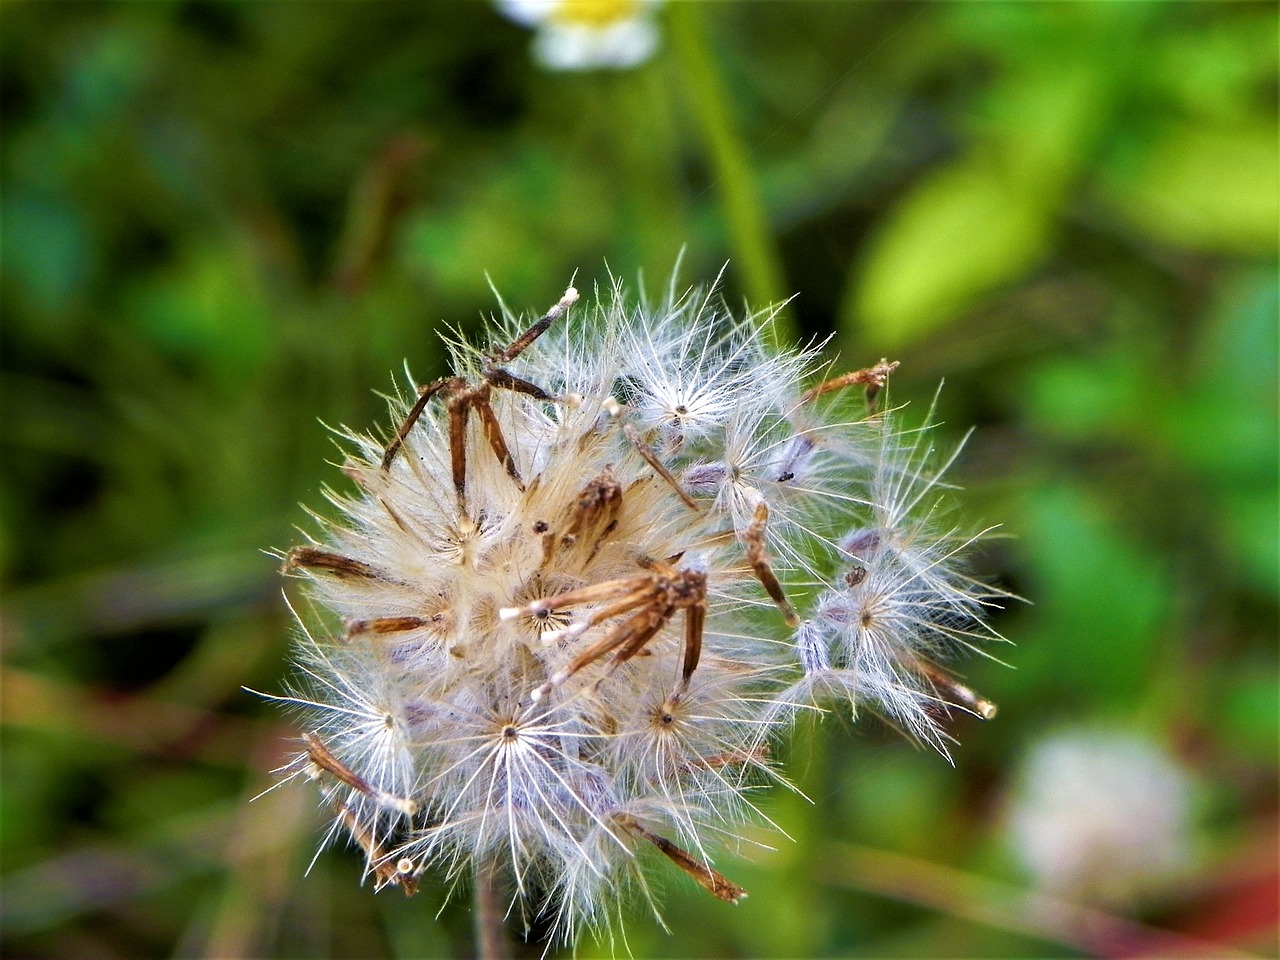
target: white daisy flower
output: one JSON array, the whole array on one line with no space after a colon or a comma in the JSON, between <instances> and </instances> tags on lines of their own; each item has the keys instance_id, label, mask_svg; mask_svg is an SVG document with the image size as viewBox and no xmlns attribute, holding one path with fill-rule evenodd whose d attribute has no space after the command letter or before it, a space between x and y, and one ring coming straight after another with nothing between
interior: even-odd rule
<instances>
[{"instance_id":1,"label":"white daisy flower","mask_svg":"<svg viewBox=\"0 0 1280 960\"><path fill-rule=\"evenodd\" d=\"M533 45L534 58L547 69L562 71L632 68L648 60L657 50L660 36L652 15L660 0L498 0L499 10L510 19L537 31Z\"/></svg>"},{"instance_id":2,"label":"white daisy flower","mask_svg":"<svg viewBox=\"0 0 1280 960\"><path fill-rule=\"evenodd\" d=\"M1007 835L1015 853L1038 887L1058 895L1113 907L1133 906L1145 897L1168 892L1191 864L1195 785L1185 769L1161 745L1131 733L1080 729L1058 732L1037 744L1022 765L1008 810Z\"/></svg>"}]
</instances>

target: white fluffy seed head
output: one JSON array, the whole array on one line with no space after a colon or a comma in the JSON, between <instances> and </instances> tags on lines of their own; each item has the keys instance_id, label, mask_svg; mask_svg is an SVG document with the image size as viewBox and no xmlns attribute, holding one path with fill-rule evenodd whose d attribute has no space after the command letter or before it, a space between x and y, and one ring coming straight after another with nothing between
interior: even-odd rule
<instances>
[{"instance_id":1,"label":"white fluffy seed head","mask_svg":"<svg viewBox=\"0 0 1280 960\"><path fill-rule=\"evenodd\" d=\"M963 540L934 519L938 475L930 471L919 432L900 432L895 412L873 412L857 397L813 399L814 353L768 347L757 318L733 319L710 289L631 307L617 283L586 305L571 287L548 315L545 332L505 310L488 350L450 344L456 378L442 382L407 421L415 396L391 404L397 436L389 443L353 432L346 472L358 489L332 498L341 513L313 544L289 552L285 568L306 579L313 601L337 617L300 644L301 691L284 699L302 709L312 745L298 767L319 776L339 826L362 848L376 883L407 889L429 868L454 878L477 863L498 869L526 914L550 914L563 938L609 922L623 887L644 886L636 850L652 846L721 900L744 895L711 868L712 853L735 825L754 818L750 792L773 775L769 741L803 703L842 700L850 710L863 702L916 736L942 748L941 709L956 697L937 664L980 634L983 605L998 594L969 580L955 561ZM811 601L793 640L786 595Z\"/></svg>"}]
</instances>

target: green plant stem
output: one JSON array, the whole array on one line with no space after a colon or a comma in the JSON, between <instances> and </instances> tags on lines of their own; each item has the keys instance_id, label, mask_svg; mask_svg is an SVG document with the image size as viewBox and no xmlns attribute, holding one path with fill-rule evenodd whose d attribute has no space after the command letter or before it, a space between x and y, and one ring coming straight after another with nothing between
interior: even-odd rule
<instances>
[{"instance_id":1,"label":"green plant stem","mask_svg":"<svg viewBox=\"0 0 1280 960\"><path fill-rule=\"evenodd\" d=\"M669 26L672 45L696 125L715 176L715 186L721 202L731 250L740 265L748 296L754 306L781 305L787 296L779 255L773 242L766 213L747 150L735 127L728 94L708 42L699 3L671 3L669 10ZM770 322L770 336L778 343L794 342L797 334L789 317L780 310Z\"/></svg>"},{"instance_id":2,"label":"green plant stem","mask_svg":"<svg viewBox=\"0 0 1280 960\"><path fill-rule=\"evenodd\" d=\"M828 856L820 870L823 878L833 884L916 905L974 922L1075 949L1092 956L1249 957L1248 953L1148 925L1104 911L1071 903L1045 894L1027 891L922 859L852 844L840 844L828 849Z\"/></svg>"},{"instance_id":3,"label":"green plant stem","mask_svg":"<svg viewBox=\"0 0 1280 960\"><path fill-rule=\"evenodd\" d=\"M830 732L817 713L807 712L799 717L789 736L786 749L793 789L780 791L775 801L777 811L794 843L782 848L786 853L782 868L784 874L783 887L790 902L788 909L779 912L771 938L770 948L783 955L816 956L821 954L832 927L831 897L813 870L830 840L830 824L821 818L819 808L810 798L832 796L830 777Z\"/></svg>"},{"instance_id":4,"label":"green plant stem","mask_svg":"<svg viewBox=\"0 0 1280 960\"><path fill-rule=\"evenodd\" d=\"M511 953L506 936L498 891L498 873L492 861L476 861L473 890L476 951L477 960L509 960Z\"/></svg>"}]
</instances>

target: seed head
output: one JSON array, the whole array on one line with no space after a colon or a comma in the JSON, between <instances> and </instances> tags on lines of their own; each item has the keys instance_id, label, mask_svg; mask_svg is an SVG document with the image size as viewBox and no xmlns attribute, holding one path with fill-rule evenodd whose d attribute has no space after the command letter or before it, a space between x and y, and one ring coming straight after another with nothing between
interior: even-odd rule
<instances>
[{"instance_id":1,"label":"seed head","mask_svg":"<svg viewBox=\"0 0 1280 960\"><path fill-rule=\"evenodd\" d=\"M316 777L342 831L361 847L375 884L413 890L424 871L456 879L479 863L502 873L521 912L551 915L562 938L611 923L624 886L647 891L638 853L655 850L714 896L734 903L746 894L712 867L712 856L755 814L751 792L776 776L769 742L801 710L831 704L865 707L942 751L947 738L941 722L952 705L988 717L995 708L947 676L940 664L991 633L981 616L998 593L964 574L959 555L973 540L938 518L939 469L932 468L924 430L906 431L874 402L894 364L884 363L811 386L818 362L813 350L780 351L765 344L760 316L734 319L710 290L631 306L616 283L592 304L580 305L574 288L532 325L505 310L489 350L451 343L454 374L391 402L398 429L387 442L352 432L346 472L358 489L331 497L341 516L284 559L331 621L304 633L299 646L300 690L285 699L302 711L307 747L289 773Z\"/></svg>"}]
</instances>

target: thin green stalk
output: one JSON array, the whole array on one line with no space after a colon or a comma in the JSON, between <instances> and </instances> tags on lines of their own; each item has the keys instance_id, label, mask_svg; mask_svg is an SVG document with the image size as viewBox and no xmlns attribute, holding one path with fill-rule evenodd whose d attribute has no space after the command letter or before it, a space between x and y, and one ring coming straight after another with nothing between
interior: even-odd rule
<instances>
[{"instance_id":1,"label":"thin green stalk","mask_svg":"<svg viewBox=\"0 0 1280 960\"><path fill-rule=\"evenodd\" d=\"M1078 950L1090 956L1135 956L1248 958L1252 955L1225 945L1158 928L1094 908L1071 903L1043 893L1024 890L940 864L897 853L845 843L832 845L818 869L824 879L832 884L920 906L973 922Z\"/></svg>"},{"instance_id":2,"label":"thin green stalk","mask_svg":"<svg viewBox=\"0 0 1280 960\"><path fill-rule=\"evenodd\" d=\"M669 5L669 28L672 45L695 122L714 173L716 187L728 231L730 247L742 273L750 302L757 306L781 304L788 296L778 255L747 148L736 130L728 94L708 42L699 4L688 2ZM777 343L792 343L798 338L792 320L782 311L770 323L770 335Z\"/></svg>"}]
</instances>

